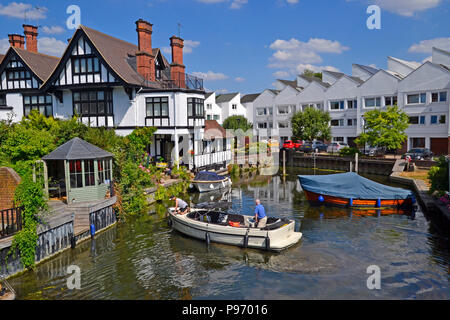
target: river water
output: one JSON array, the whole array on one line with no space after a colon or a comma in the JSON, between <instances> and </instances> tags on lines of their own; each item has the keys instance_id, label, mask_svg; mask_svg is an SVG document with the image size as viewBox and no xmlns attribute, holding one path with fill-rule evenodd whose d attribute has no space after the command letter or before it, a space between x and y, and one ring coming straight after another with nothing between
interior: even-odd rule
<instances>
[{"instance_id":1,"label":"river water","mask_svg":"<svg viewBox=\"0 0 450 320\"><path fill-rule=\"evenodd\" d=\"M261 199L269 215L294 219L303 235L303 241L280 254L215 244L207 248L204 242L188 238L170 229L164 216L166 203L155 206L150 214L130 219L96 236L95 240L82 243L74 250L69 250L10 281L21 299L257 299L450 299L450 245L448 237L439 233L420 211L415 214L388 214L375 212L364 213L347 209L310 207L296 178L297 174L311 174L311 171L291 170L285 182L282 178L256 175L235 180L231 191L215 194L191 196L194 203L215 202L217 206L237 213L252 214L256 197ZM81 269L81 290L69 290L67 286L67 268L72 264ZM367 286L367 267L377 265L381 272L381 290L369 290ZM384 183L383 178L373 176L369 177Z\"/></svg>"}]
</instances>

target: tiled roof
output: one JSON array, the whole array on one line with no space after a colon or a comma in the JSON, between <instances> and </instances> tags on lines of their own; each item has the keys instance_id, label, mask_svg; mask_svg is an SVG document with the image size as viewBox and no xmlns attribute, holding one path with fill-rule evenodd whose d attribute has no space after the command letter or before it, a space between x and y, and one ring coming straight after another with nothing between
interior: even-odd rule
<instances>
[{"instance_id":1,"label":"tiled roof","mask_svg":"<svg viewBox=\"0 0 450 320\"><path fill-rule=\"evenodd\" d=\"M215 120L205 120L204 139L206 140L210 140L213 138L220 138L231 137L231 135L226 133L228 132Z\"/></svg>"},{"instance_id":2,"label":"tiled roof","mask_svg":"<svg viewBox=\"0 0 450 320\"><path fill-rule=\"evenodd\" d=\"M112 154L79 138L74 138L61 146L41 159L46 160L70 160L97 159L108 158L113 156Z\"/></svg>"},{"instance_id":3,"label":"tiled roof","mask_svg":"<svg viewBox=\"0 0 450 320\"><path fill-rule=\"evenodd\" d=\"M260 93L256 94L250 94L246 95L241 98L241 103L249 103L255 101L260 95Z\"/></svg>"},{"instance_id":4,"label":"tiled roof","mask_svg":"<svg viewBox=\"0 0 450 320\"><path fill-rule=\"evenodd\" d=\"M145 81L143 77L137 72L136 65L136 59L135 55L138 50L138 46L95 30L85 26L80 26L89 38L104 59L117 74L120 77L127 83L137 85L143 85ZM153 48L152 53L155 57L161 51L157 48ZM170 65L165 57L161 54L165 66L170 68ZM153 85L158 88L158 82Z\"/></svg>"},{"instance_id":5,"label":"tiled roof","mask_svg":"<svg viewBox=\"0 0 450 320\"><path fill-rule=\"evenodd\" d=\"M231 93L227 94L223 94L216 96L216 103L224 103L229 102L239 94L240 93Z\"/></svg>"},{"instance_id":6,"label":"tiled roof","mask_svg":"<svg viewBox=\"0 0 450 320\"><path fill-rule=\"evenodd\" d=\"M59 62L60 58L40 53L31 52L23 49L17 48L12 48L20 57L40 80L45 81L50 76L52 72Z\"/></svg>"}]
</instances>

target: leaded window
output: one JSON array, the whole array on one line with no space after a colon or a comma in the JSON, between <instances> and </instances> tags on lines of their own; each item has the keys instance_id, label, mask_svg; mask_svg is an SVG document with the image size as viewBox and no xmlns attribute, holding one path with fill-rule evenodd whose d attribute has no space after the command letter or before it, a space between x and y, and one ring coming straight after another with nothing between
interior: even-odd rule
<instances>
[{"instance_id":1,"label":"leaded window","mask_svg":"<svg viewBox=\"0 0 450 320\"><path fill-rule=\"evenodd\" d=\"M36 110L43 115L47 117L53 116L52 95L24 95L23 98L24 112L24 116L26 117L32 112L30 111Z\"/></svg>"}]
</instances>

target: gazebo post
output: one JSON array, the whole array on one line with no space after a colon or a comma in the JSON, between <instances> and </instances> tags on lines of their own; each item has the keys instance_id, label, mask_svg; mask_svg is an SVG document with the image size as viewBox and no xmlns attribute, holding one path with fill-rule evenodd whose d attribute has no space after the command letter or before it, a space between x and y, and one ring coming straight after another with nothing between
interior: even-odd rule
<instances>
[{"instance_id":1,"label":"gazebo post","mask_svg":"<svg viewBox=\"0 0 450 320\"><path fill-rule=\"evenodd\" d=\"M46 161L40 161L43 163L44 175L44 180L45 194L48 199L49 197L49 191L48 174L48 169Z\"/></svg>"},{"instance_id":2,"label":"gazebo post","mask_svg":"<svg viewBox=\"0 0 450 320\"><path fill-rule=\"evenodd\" d=\"M64 164L65 182L66 190L67 204L71 204L70 196L69 192L70 188L70 174L68 174L69 170L69 166L68 165L69 161L68 160L64 160Z\"/></svg>"}]
</instances>

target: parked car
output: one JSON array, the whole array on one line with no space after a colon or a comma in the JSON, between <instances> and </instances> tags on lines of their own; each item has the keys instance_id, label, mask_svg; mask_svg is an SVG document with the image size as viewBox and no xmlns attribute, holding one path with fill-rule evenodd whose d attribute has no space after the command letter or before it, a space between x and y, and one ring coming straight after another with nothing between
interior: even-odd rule
<instances>
[{"instance_id":1,"label":"parked car","mask_svg":"<svg viewBox=\"0 0 450 320\"><path fill-rule=\"evenodd\" d=\"M305 142L300 149L300 151L307 153L313 152L316 150L318 150L318 152L326 152L328 147L328 145L320 141L317 141L312 143L310 142Z\"/></svg>"},{"instance_id":2,"label":"parked car","mask_svg":"<svg viewBox=\"0 0 450 320\"><path fill-rule=\"evenodd\" d=\"M410 150L405 154L402 157L402 159L406 159L407 155L411 157L411 160L427 160L432 158L433 157L433 153L429 149L425 148L416 148Z\"/></svg>"},{"instance_id":3,"label":"parked car","mask_svg":"<svg viewBox=\"0 0 450 320\"><path fill-rule=\"evenodd\" d=\"M360 150L364 155L372 157L377 156L384 156L386 153L386 148L382 147L366 147L364 150L364 148Z\"/></svg>"},{"instance_id":4,"label":"parked car","mask_svg":"<svg viewBox=\"0 0 450 320\"><path fill-rule=\"evenodd\" d=\"M348 148L350 146L346 143L340 142L332 142L327 148L327 152L330 153L339 153L340 150L344 148Z\"/></svg>"},{"instance_id":5,"label":"parked car","mask_svg":"<svg viewBox=\"0 0 450 320\"><path fill-rule=\"evenodd\" d=\"M293 140L294 146L294 147L296 150L300 150L301 146L303 145L303 141L299 140L295 140L294 142Z\"/></svg>"},{"instance_id":6,"label":"parked car","mask_svg":"<svg viewBox=\"0 0 450 320\"><path fill-rule=\"evenodd\" d=\"M295 149L295 145L292 140L286 140L283 145L283 149L295 150L293 149Z\"/></svg>"}]
</instances>

